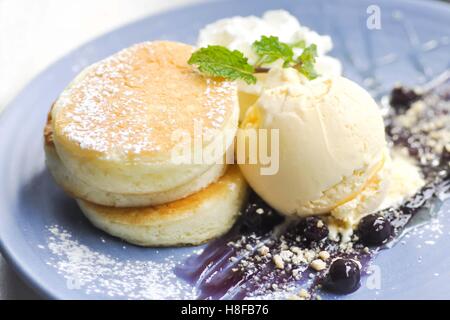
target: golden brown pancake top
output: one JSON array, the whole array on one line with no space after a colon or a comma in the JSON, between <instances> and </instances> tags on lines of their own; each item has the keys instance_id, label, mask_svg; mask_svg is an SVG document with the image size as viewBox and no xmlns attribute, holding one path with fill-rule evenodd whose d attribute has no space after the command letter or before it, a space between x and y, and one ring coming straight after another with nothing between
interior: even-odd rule
<instances>
[{"instance_id":1,"label":"golden brown pancake top","mask_svg":"<svg viewBox=\"0 0 450 320\"><path fill-rule=\"evenodd\" d=\"M127 156L167 154L177 141L172 141L172 135L175 130L181 130L193 136L195 122L201 123L204 129L223 129L235 107L236 99L236 88L234 83L217 79L206 78L194 70L187 62L193 50L191 46L174 42L158 41L139 44L123 50L92 66L67 89L62 93L56 103L53 114L53 127L56 139L69 149L88 154L110 154Z\"/></svg>"}]
</instances>

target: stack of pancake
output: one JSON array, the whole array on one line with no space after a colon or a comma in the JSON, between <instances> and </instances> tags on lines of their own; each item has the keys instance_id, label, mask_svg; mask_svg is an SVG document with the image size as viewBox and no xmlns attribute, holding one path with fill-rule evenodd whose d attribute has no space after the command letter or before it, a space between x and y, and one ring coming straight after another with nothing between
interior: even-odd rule
<instances>
[{"instance_id":1,"label":"stack of pancake","mask_svg":"<svg viewBox=\"0 0 450 320\"><path fill-rule=\"evenodd\" d=\"M108 233L135 244L147 246L164 246L198 244L225 233L233 224L245 199L247 186L236 165L224 165L225 150L231 148L238 124L239 109L235 84L224 80L206 78L196 72L187 62L193 50L191 46L173 42L158 41L139 44L123 50L87 68L79 74L60 96L52 107L45 130L45 148L47 165L55 180L67 193L75 198L84 214L94 225ZM173 152L181 143L175 136L189 137L186 141L192 141L198 133L196 127L200 124L202 129L200 149L205 150L219 141L223 142L224 151L208 161L186 161L182 163L175 162Z\"/></svg>"}]
</instances>

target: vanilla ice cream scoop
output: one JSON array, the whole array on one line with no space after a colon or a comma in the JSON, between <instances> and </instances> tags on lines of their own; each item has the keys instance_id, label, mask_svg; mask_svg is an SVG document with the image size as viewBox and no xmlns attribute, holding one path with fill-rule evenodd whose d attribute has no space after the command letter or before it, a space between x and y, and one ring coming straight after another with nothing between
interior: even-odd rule
<instances>
[{"instance_id":1,"label":"vanilla ice cream scoop","mask_svg":"<svg viewBox=\"0 0 450 320\"><path fill-rule=\"evenodd\" d=\"M356 223L362 215L367 214L381 203L386 183L389 159L386 144L383 120L377 104L365 90L355 83L341 76L331 77L322 77L309 81L292 68L272 68L267 77L270 88L264 89L256 103L248 109L242 124L243 128L279 129L279 141L278 150L271 150L273 158L275 151L279 154L279 171L272 175L261 175L262 164L240 164L241 170L251 186L263 199L280 212L286 215L304 216L335 212L337 218L350 224Z\"/></svg>"}]
</instances>

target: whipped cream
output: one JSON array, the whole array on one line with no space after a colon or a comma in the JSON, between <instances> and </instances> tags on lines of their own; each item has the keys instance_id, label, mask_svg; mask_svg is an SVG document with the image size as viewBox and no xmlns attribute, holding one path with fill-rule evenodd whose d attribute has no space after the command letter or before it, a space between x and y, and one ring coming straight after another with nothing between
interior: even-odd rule
<instances>
[{"instance_id":1,"label":"whipped cream","mask_svg":"<svg viewBox=\"0 0 450 320\"><path fill-rule=\"evenodd\" d=\"M340 75L342 71L341 63L338 60L327 55L333 47L332 41L330 37L325 35L321 35L305 26L302 26L297 19L286 11L282 10L272 10L264 13L262 17L250 16L245 17L239 16L219 20L206 26L200 31L197 42L197 47L205 47L209 45L219 45L224 46L232 50L239 50L248 58L250 63L256 63L257 57L251 47L254 41L259 40L262 35L271 36L277 36L283 42L291 44L304 40L307 46L311 44L316 44L318 56L315 67L319 74L326 75ZM238 82L240 91L252 94L258 94L261 92L264 80L263 74L256 85L248 85L242 81ZM302 53L303 49L299 48L294 48L294 56L297 57Z\"/></svg>"}]
</instances>

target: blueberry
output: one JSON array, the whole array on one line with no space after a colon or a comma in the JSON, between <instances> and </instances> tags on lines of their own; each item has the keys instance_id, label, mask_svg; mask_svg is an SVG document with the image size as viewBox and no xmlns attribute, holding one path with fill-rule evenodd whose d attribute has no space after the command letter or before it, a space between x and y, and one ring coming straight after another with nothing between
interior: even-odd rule
<instances>
[{"instance_id":1,"label":"blueberry","mask_svg":"<svg viewBox=\"0 0 450 320\"><path fill-rule=\"evenodd\" d=\"M353 260L340 258L332 262L326 280L325 284L325 288L333 292L347 294L355 291L359 288L360 284L360 268L357 262Z\"/></svg>"},{"instance_id":2,"label":"blueberry","mask_svg":"<svg viewBox=\"0 0 450 320\"><path fill-rule=\"evenodd\" d=\"M364 217L360 222L358 228L360 238L364 245L371 246L381 245L389 240L394 233L394 228L388 220L382 216L378 214L374 214Z\"/></svg>"},{"instance_id":3,"label":"blueberry","mask_svg":"<svg viewBox=\"0 0 450 320\"><path fill-rule=\"evenodd\" d=\"M305 220L300 223L301 233L302 231L304 237L309 241L319 241L327 237L329 232L327 225L319 218L317 217L307 217Z\"/></svg>"},{"instance_id":4,"label":"blueberry","mask_svg":"<svg viewBox=\"0 0 450 320\"><path fill-rule=\"evenodd\" d=\"M415 91L414 90L403 87L397 87L392 90L390 97L390 102L391 106L393 106L396 111L403 111L409 108L413 102L417 101L422 96Z\"/></svg>"},{"instance_id":5,"label":"blueberry","mask_svg":"<svg viewBox=\"0 0 450 320\"><path fill-rule=\"evenodd\" d=\"M444 147L441 154L440 159L440 163L439 165L444 168L448 168L450 160L450 150L448 148Z\"/></svg>"},{"instance_id":6,"label":"blueberry","mask_svg":"<svg viewBox=\"0 0 450 320\"><path fill-rule=\"evenodd\" d=\"M278 214L269 206L255 193L251 193L248 200L246 207L244 208L244 212L239 229L240 233L246 234L253 233L260 235L264 234L272 230L274 226L280 223L284 220L283 217Z\"/></svg>"}]
</instances>

